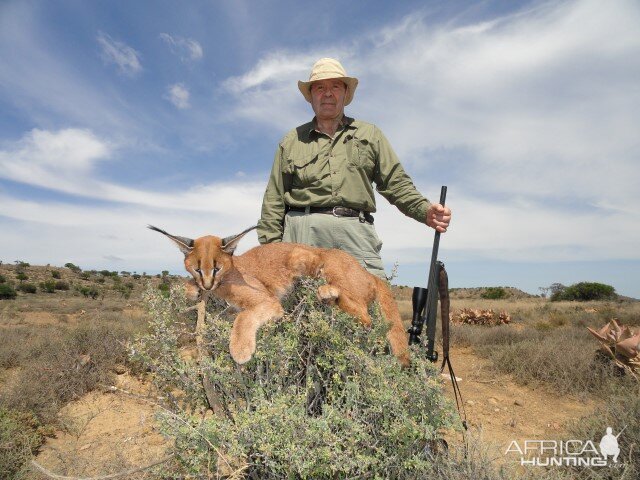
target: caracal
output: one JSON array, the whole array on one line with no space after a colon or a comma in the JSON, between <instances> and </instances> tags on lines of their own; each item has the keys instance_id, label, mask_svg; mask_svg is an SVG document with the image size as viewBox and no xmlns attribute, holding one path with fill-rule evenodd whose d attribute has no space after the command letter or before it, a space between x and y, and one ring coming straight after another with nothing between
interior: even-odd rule
<instances>
[{"instance_id":1,"label":"caracal","mask_svg":"<svg viewBox=\"0 0 640 480\"><path fill-rule=\"evenodd\" d=\"M250 360L255 352L257 330L266 323L280 319L284 314L280 301L292 289L295 279L304 276L325 279L326 283L318 288L318 297L326 303L336 303L339 308L358 319L366 327L370 327L371 319L368 313L368 305L377 300L390 327L387 336L392 352L404 367L410 364L408 341L396 303L386 282L365 270L354 257L339 249L323 249L295 243L271 243L258 246L238 256L233 255L237 244L244 235L257 227L252 227L237 235L224 238L205 236L194 239L172 235L161 229L150 225L150 229L162 233L172 240L185 255L184 262L185 268L194 278L187 283L187 295L193 300L197 299L200 291L210 292L240 310L233 324L230 341L230 353L237 363L242 364Z\"/></svg>"}]
</instances>

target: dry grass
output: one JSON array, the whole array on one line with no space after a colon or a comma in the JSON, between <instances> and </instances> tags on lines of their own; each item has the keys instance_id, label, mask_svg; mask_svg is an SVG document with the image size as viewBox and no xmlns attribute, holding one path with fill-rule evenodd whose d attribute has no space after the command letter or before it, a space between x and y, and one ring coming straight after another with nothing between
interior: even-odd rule
<instances>
[{"instance_id":1,"label":"dry grass","mask_svg":"<svg viewBox=\"0 0 640 480\"><path fill-rule=\"evenodd\" d=\"M138 332L146 328L146 319L108 311L94 315L85 315L79 323L35 326L16 325L2 327L3 340L0 344L0 368L11 369L11 375L6 375L0 391L0 405L13 410L34 412L43 424L56 422L56 413L65 403L85 393L110 380L114 366L127 361L125 342Z\"/></svg>"},{"instance_id":2,"label":"dry grass","mask_svg":"<svg viewBox=\"0 0 640 480\"><path fill-rule=\"evenodd\" d=\"M600 327L613 318L632 326L640 325L640 302L626 301L579 302L551 302L545 299L536 297L498 300L459 298L451 299L451 312L463 309L492 309L497 312L506 311L511 315L512 323L495 327L464 325L451 325L451 345L471 347L478 353L492 360L492 364L497 371L512 374L517 381L523 384L546 385L563 394L605 396L629 385L629 379L619 377L617 369L596 354L598 346L585 327ZM399 300L399 307L404 321L407 325L411 322L412 308L410 300Z\"/></svg>"}]
</instances>

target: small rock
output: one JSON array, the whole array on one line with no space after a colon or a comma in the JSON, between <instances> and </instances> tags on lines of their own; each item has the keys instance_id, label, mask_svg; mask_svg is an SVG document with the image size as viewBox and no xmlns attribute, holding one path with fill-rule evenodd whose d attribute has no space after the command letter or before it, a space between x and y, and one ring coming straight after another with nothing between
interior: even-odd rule
<instances>
[{"instance_id":1,"label":"small rock","mask_svg":"<svg viewBox=\"0 0 640 480\"><path fill-rule=\"evenodd\" d=\"M500 412L500 409L499 408L495 408L494 411L495 412Z\"/></svg>"},{"instance_id":2,"label":"small rock","mask_svg":"<svg viewBox=\"0 0 640 480\"><path fill-rule=\"evenodd\" d=\"M523 406L524 404L522 400L521 399L517 399L514 401L514 405L519 406Z\"/></svg>"},{"instance_id":3,"label":"small rock","mask_svg":"<svg viewBox=\"0 0 640 480\"><path fill-rule=\"evenodd\" d=\"M79 451L83 451L86 450L91 447L91 443L87 444L86 444L79 448Z\"/></svg>"},{"instance_id":4,"label":"small rock","mask_svg":"<svg viewBox=\"0 0 640 480\"><path fill-rule=\"evenodd\" d=\"M467 400L466 403L471 406L475 405L475 402L472 400Z\"/></svg>"},{"instance_id":5,"label":"small rock","mask_svg":"<svg viewBox=\"0 0 640 480\"><path fill-rule=\"evenodd\" d=\"M516 424L516 420L515 419L511 419L510 424L511 427L514 428L515 428Z\"/></svg>"},{"instance_id":6,"label":"small rock","mask_svg":"<svg viewBox=\"0 0 640 480\"><path fill-rule=\"evenodd\" d=\"M114 372L119 375L122 375L126 373L126 371L127 371L125 366L121 364L116 364L114 367Z\"/></svg>"},{"instance_id":7,"label":"small rock","mask_svg":"<svg viewBox=\"0 0 640 480\"><path fill-rule=\"evenodd\" d=\"M499 402L493 397L489 397L488 402L493 405L498 405Z\"/></svg>"}]
</instances>

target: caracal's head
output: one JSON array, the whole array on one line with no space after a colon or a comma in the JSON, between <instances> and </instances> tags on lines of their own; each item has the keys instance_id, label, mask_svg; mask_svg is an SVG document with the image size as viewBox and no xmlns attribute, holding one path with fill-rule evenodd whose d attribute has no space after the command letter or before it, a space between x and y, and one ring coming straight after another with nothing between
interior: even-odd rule
<instances>
[{"instance_id":1,"label":"caracal's head","mask_svg":"<svg viewBox=\"0 0 640 480\"><path fill-rule=\"evenodd\" d=\"M184 255L184 262L185 268L193 277L200 290L209 291L214 290L233 267L233 261L232 257L239 241L248 232L256 228L255 225L237 235L221 238L214 236L205 236L194 239L172 235L163 230L149 224L149 229L162 233L173 241Z\"/></svg>"}]
</instances>

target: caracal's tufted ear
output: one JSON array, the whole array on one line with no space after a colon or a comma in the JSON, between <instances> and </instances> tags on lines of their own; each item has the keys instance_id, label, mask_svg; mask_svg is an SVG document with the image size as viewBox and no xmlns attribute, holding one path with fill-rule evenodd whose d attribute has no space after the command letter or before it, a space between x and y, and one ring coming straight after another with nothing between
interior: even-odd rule
<instances>
[{"instance_id":1,"label":"caracal's tufted ear","mask_svg":"<svg viewBox=\"0 0 640 480\"><path fill-rule=\"evenodd\" d=\"M172 235L161 229L151 225L148 225L147 228L158 232L163 234L172 240L178 247L182 253L186 255L190 253L193 249L194 244L194 240L185 237L177 236Z\"/></svg>"},{"instance_id":2,"label":"caracal's tufted ear","mask_svg":"<svg viewBox=\"0 0 640 480\"><path fill-rule=\"evenodd\" d=\"M221 247L224 252L232 256L238 244L241 239L242 239L244 235L253 230L257 228L257 226L253 226L236 235L227 237L222 239L222 243Z\"/></svg>"}]
</instances>

